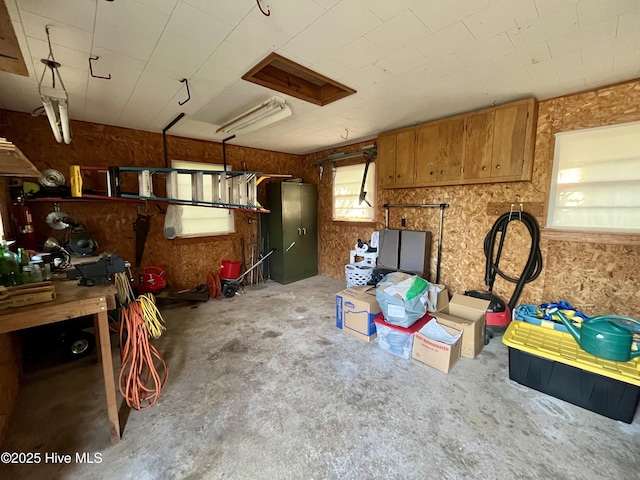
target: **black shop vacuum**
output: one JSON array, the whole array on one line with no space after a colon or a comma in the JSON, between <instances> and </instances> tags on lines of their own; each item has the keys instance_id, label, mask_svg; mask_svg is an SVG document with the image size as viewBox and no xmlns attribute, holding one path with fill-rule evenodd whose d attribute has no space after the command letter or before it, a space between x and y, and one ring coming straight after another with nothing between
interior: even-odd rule
<instances>
[{"instance_id":1,"label":"black shop vacuum","mask_svg":"<svg viewBox=\"0 0 640 480\"><path fill-rule=\"evenodd\" d=\"M485 339L485 343L494 336L504 333L511 320L511 313L515 308L525 284L534 281L541 273L543 264L541 252L539 247L540 239L540 228L535 218L530 214L521 211L515 212L511 211L500 216L486 236L484 242L484 251L486 258L485 281L489 291L474 290L466 291L465 295L490 301L486 316L487 335ZM519 278L513 278L505 274L499 267L500 260L507 233L507 228L510 222L516 220L524 223L531 237L531 245L527 261ZM493 286L497 275L508 281L517 284L508 304L501 298L493 293Z\"/></svg>"}]
</instances>

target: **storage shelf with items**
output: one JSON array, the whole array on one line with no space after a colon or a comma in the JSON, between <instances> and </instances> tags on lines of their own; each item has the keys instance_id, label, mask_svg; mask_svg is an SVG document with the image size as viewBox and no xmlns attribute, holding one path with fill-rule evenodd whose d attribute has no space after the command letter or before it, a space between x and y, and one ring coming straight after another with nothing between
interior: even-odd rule
<instances>
[{"instance_id":1,"label":"storage shelf with items","mask_svg":"<svg viewBox=\"0 0 640 480\"><path fill-rule=\"evenodd\" d=\"M349 264L345 265L345 275L347 288L359 285L366 285L373 279L373 271L377 264L378 254L378 244L379 232L373 232L371 240L369 243L364 242L359 238L354 249L350 251L350 255Z\"/></svg>"}]
</instances>

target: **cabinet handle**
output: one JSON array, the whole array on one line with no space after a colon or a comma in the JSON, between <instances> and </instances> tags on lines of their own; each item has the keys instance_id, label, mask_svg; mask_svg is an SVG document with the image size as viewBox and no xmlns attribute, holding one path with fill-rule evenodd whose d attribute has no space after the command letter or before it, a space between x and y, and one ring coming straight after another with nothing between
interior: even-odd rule
<instances>
[{"instance_id":1,"label":"cabinet handle","mask_svg":"<svg viewBox=\"0 0 640 480\"><path fill-rule=\"evenodd\" d=\"M430 171L430 175L434 175L436 173L434 171Z\"/></svg>"},{"instance_id":2,"label":"cabinet handle","mask_svg":"<svg viewBox=\"0 0 640 480\"><path fill-rule=\"evenodd\" d=\"M299 236L303 233L301 233L302 231L300 227L298 227L297 231L298 229L298 234Z\"/></svg>"},{"instance_id":3,"label":"cabinet handle","mask_svg":"<svg viewBox=\"0 0 640 480\"><path fill-rule=\"evenodd\" d=\"M482 166L482 169L483 171L487 169L487 167L486 166Z\"/></svg>"},{"instance_id":4,"label":"cabinet handle","mask_svg":"<svg viewBox=\"0 0 640 480\"><path fill-rule=\"evenodd\" d=\"M444 175L445 171L443 170L441 170L440 173L442 175Z\"/></svg>"},{"instance_id":5,"label":"cabinet handle","mask_svg":"<svg viewBox=\"0 0 640 480\"><path fill-rule=\"evenodd\" d=\"M496 165L496 169L500 169L502 167L499 165L500 164Z\"/></svg>"},{"instance_id":6,"label":"cabinet handle","mask_svg":"<svg viewBox=\"0 0 640 480\"><path fill-rule=\"evenodd\" d=\"M303 235L306 235L307 233L306 229L304 226L302 229Z\"/></svg>"}]
</instances>

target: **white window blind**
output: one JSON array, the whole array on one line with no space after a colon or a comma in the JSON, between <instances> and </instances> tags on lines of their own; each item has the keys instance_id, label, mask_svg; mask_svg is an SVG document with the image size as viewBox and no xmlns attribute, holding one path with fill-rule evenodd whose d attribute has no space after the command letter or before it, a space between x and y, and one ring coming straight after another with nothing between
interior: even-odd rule
<instances>
[{"instance_id":1,"label":"white window blind","mask_svg":"<svg viewBox=\"0 0 640 480\"><path fill-rule=\"evenodd\" d=\"M554 163L547 221L547 228L610 232L640 233L640 122L623 124L556 134L555 142Z\"/></svg>"},{"instance_id":2,"label":"white window blind","mask_svg":"<svg viewBox=\"0 0 640 480\"><path fill-rule=\"evenodd\" d=\"M373 221L375 212L375 200L376 196L375 187L375 164L370 162L365 186L366 200L372 205L370 206L365 202L360 203L359 198L364 170L366 164L361 164L336 167L335 176L333 186L333 221Z\"/></svg>"},{"instance_id":3,"label":"white window blind","mask_svg":"<svg viewBox=\"0 0 640 480\"><path fill-rule=\"evenodd\" d=\"M234 214L233 210L221 208L193 206L182 205L181 224L182 230L178 237L193 237L234 233ZM210 170L223 171L223 165L177 160L172 160L172 168L199 170ZM178 174L178 195L180 199L191 200L191 175L185 174ZM212 192L211 179L210 175L203 175L203 192L205 201L212 201ZM232 170L231 166L227 166L227 170Z\"/></svg>"}]
</instances>

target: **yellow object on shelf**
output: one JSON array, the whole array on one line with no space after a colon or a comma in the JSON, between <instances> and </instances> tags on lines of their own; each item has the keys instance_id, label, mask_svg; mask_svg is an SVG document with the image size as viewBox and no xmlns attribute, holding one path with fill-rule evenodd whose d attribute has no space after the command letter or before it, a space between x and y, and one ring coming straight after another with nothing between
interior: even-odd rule
<instances>
[{"instance_id":1,"label":"yellow object on shelf","mask_svg":"<svg viewBox=\"0 0 640 480\"><path fill-rule=\"evenodd\" d=\"M70 175L71 191L72 197L82 197L82 189L83 183L79 165L70 165Z\"/></svg>"},{"instance_id":2,"label":"yellow object on shelf","mask_svg":"<svg viewBox=\"0 0 640 480\"><path fill-rule=\"evenodd\" d=\"M503 343L509 347L540 357L575 367L593 373L634 385L640 387L640 358L636 358L626 362L616 362L592 355L581 349L571 334L557 330L553 330L521 321L512 321L503 336Z\"/></svg>"}]
</instances>

